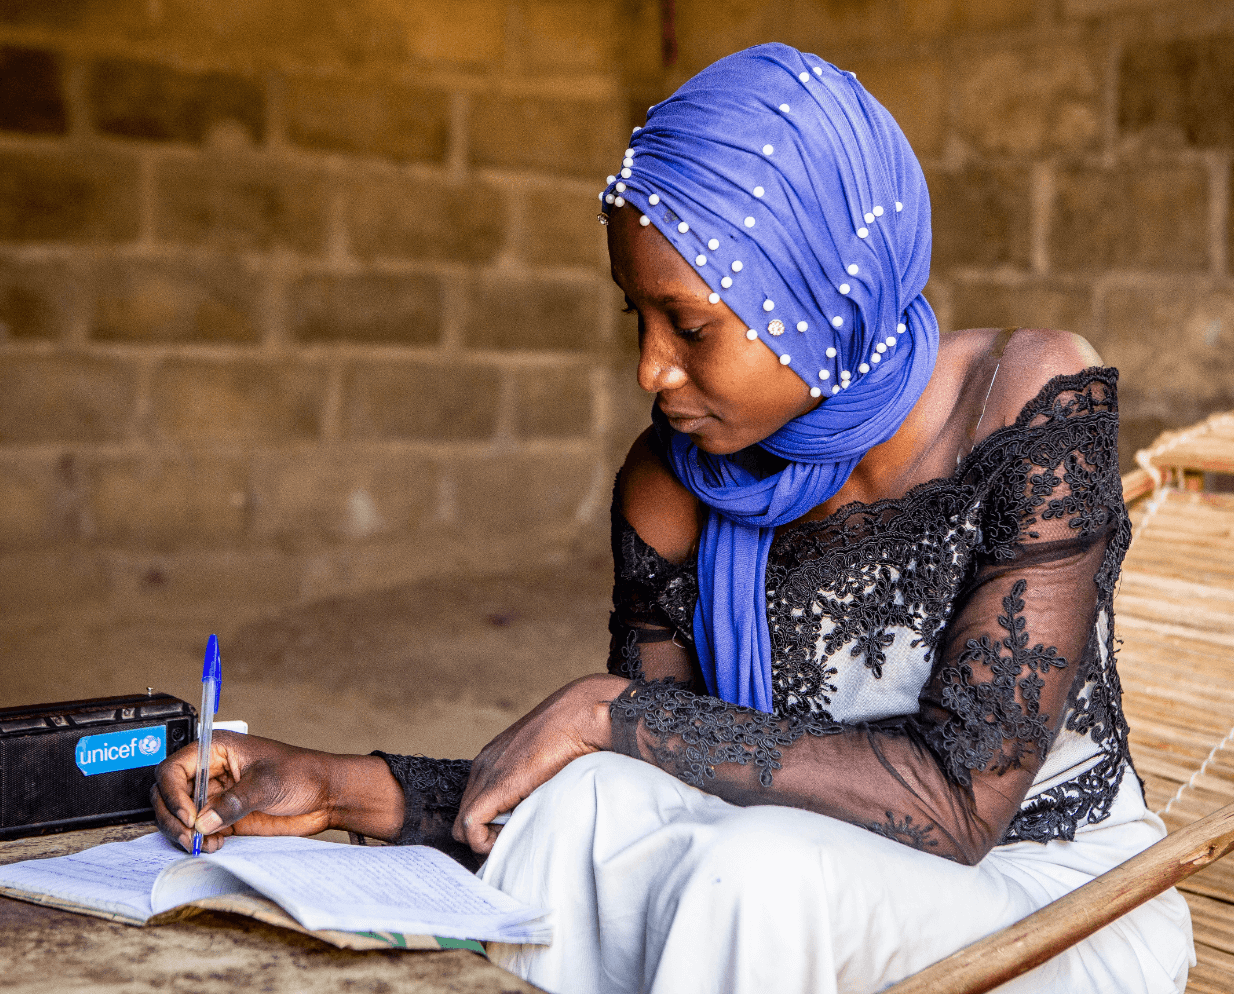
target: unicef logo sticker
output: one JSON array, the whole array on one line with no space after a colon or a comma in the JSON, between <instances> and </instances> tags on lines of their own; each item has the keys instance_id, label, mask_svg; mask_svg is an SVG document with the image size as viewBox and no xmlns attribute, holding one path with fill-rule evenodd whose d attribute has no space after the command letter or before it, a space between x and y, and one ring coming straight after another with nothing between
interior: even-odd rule
<instances>
[{"instance_id":1,"label":"unicef logo sticker","mask_svg":"<svg viewBox=\"0 0 1234 994\"><path fill-rule=\"evenodd\" d=\"M166 758L166 725L125 730L102 734L85 736L78 740L75 751L76 766L87 776L114 771L152 766Z\"/></svg>"}]
</instances>

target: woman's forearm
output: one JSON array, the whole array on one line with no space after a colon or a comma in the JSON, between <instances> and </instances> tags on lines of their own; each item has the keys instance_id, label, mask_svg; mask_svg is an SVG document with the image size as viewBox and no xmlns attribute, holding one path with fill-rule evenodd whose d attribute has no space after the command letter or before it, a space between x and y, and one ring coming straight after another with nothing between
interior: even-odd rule
<instances>
[{"instance_id":1,"label":"woman's forearm","mask_svg":"<svg viewBox=\"0 0 1234 994\"><path fill-rule=\"evenodd\" d=\"M405 804L403 789L392 774L385 760L379 756L351 755L332 755L327 762L330 789L330 821L331 827L386 841L395 841L399 836L404 822Z\"/></svg>"}]
</instances>

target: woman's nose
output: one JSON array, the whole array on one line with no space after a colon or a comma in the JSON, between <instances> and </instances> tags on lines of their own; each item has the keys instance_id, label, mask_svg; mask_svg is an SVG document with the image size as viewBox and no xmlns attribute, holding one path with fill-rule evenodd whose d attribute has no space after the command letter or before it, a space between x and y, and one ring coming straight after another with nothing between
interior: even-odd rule
<instances>
[{"instance_id":1,"label":"woman's nose","mask_svg":"<svg viewBox=\"0 0 1234 994\"><path fill-rule=\"evenodd\" d=\"M657 393L679 387L686 383L687 377L673 344L673 336L647 328L642 334L640 344L640 358L638 370L638 381L641 388L650 393Z\"/></svg>"}]
</instances>

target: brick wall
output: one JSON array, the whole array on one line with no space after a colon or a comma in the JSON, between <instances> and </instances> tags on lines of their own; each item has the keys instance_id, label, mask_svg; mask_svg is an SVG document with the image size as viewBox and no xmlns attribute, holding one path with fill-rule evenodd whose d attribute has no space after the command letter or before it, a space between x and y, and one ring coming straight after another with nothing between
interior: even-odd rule
<instances>
[{"instance_id":1,"label":"brick wall","mask_svg":"<svg viewBox=\"0 0 1234 994\"><path fill-rule=\"evenodd\" d=\"M398 580L447 567L480 568L559 546L604 526L615 456L628 442L615 314L595 196L623 144L625 109L611 59L609 9L582 3L203 3L64 1L0 4L0 613L26 613L71 602L134 603L199 596L275 601Z\"/></svg>"},{"instance_id":2,"label":"brick wall","mask_svg":"<svg viewBox=\"0 0 1234 994\"><path fill-rule=\"evenodd\" d=\"M785 40L852 69L900 120L925 165L935 207L934 275L927 292L945 328L1011 324L1059 326L1083 332L1123 375L1124 455L1165 427L1234 405L1234 219L1229 206L1234 138L1234 4L1209 0L675 0L676 66L663 67L661 4L652 0L356 0L352 3L186 0L10 0L0 4L0 614L77 604L139 604L196 596L262 603L351 589L447 569L479 569L602 539L612 470L649 409L632 380L632 330L609 286L594 196L642 109L713 59L756 41Z\"/></svg>"}]
</instances>

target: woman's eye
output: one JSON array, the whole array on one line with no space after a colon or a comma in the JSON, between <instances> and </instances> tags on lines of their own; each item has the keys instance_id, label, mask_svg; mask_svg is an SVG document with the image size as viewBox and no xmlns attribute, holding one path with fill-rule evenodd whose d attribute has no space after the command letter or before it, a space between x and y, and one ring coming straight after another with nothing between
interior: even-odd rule
<instances>
[{"instance_id":1,"label":"woman's eye","mask_svg":"<svg viewBox=\"0 0 1234 994\"><path fill-rule=\"evenodd\" d=\"M691 342L699 340L704 326L700 326L695 328L676 328L676 334L680 337Z\"/></svg>"}]
</instances>

